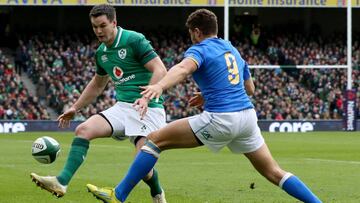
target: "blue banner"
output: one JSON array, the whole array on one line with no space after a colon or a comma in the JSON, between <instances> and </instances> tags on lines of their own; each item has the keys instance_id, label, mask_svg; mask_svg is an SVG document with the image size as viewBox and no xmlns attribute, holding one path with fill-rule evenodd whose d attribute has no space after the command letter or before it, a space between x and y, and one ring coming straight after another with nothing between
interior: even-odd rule
<instances>
[{"instance_id":1,"label":"blue banner","mask_svg":"<svg viewBox=\"0 0 360 203\"><path fill-rule=\"evenodd\" d=\"M261 130L267 132L300 132L323 131L343 131L343 120L320 120L306 121L302 120L268 121L263 121L259 120L258 124ZM44 121L40 120L30 121L0 120L0 133L7 133L28 132L51 131L74 131L77 126L82 122L76 121L71 122L70 128L62 129L58 127L58 121ZM354 118L355 125L352 126L360 125L360 121L356 121ZM352 130L356 130L355 126Z\"/></svg>"},{"instance_id":2,"label":"blue banner","mask_svg":"<svg viewBox=\"0 0 360 203\"><path fill-rule=\"evenodd\" d=\"M343 127L345 131L356 131L356 123L357 125L356 118L357 114L356 109L356 90L354 89L352 90L346 90L344 98L344 102L343 105L344 109L343 122Z\"/></svg>"},{"instance_id":3,"label":"blue banner","mask_svg":"<svg viewBox=\"0 0 360 203\"><path fill-rule=\"evenodd\" d=\"M341 120L294 120L272 121L261 121L261 120L257 122L259 126L262 131L275 132L301 132L322 131L342 131L343 129L343 121ZM359 121L357 121L360 125Z\"/></svg>"},{"instance_id":4,"label":"blue banner","mask_svg":"<svg viewBox=\"0 0 360 203\"><path fill-rule=\"evenodd\" d=\"M23 120L18 121L10 120L0 120L0 133L9 133L26 132L47 131L74 131L75 129L81 122L77 121L74 121L70 123L70 127L65 129L59 128L58 126L58 122L56 121L42 120L33 120L29 121Z\"/></svg>"}]
</instances>

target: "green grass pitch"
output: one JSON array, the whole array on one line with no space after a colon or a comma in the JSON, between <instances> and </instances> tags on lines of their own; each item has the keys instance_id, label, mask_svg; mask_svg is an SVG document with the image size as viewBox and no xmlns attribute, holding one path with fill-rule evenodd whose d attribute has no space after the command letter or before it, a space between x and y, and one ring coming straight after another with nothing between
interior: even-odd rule
<instances>
[{"instance_id":1,"label":"green grass pitch","mask_svg":"<svg viewBox=\"0 0 360 203\"><path fill-rule=\"evenodd\" d=\"M56 175L61 170L66 159L73 136L72 133L63 133L48 132L44 133L34 133L0 134L0 203L85 203L100 202L87 192L85 185L91 183L100 186L115 186L122 178L126 172L134 156L133 147L128 140L121 142L110 139L99 139L92 142L85 162L70 183L67 194L63 198L57 199L49 193L35 186L28 175L33 171L41 175ZM265 203L298 202L283 191L267 181L255 171L244 156L231 154L226 148L216 155L204 147L194 149L174 150L163 152L157 166L162 184L164 188L169 203ZM360 133L332 132L312 132L310 133L264 133L265 138L275 158L283 168L299 176L324 202L353 203L360 203ZM60 142L62 151L59 158L52 164L46 165L38 163L31 155L31 144L38 137L47 135L52 137ZM140 183L130 195L127 201L133 203L150 203L151 201L148 189L144 183ZM254 189L250 188L251 183L254 183Z\"/></svg>"}]
</instances>

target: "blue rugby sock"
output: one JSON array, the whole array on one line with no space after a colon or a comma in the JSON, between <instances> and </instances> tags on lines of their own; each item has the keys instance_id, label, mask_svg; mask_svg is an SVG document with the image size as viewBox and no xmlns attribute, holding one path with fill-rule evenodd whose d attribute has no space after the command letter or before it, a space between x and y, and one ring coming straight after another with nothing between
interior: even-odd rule
<instances>
[{"instance_id":1,"label":"blue rugby sock","mask_svg":"<svg viewBox=\"0 0 360 203\"><path fill-rule=\"evenodd\" d=\"M297 199L302 201L306 203L321 203L321 200L314 194L311 191L299 178L289 173L286 173L284 177L282 179L279 184L279 186L289 194Z\"/></svg>"},{"instance_id":2,"label":"blue rugby sock","mask_svg":"<svg viewBox=\"0 0 360 203\"><path fill-rule=\"evenodd\" d=\"M115 195L120 202L124 202L133 188L135 187L137 183L145 177L151 170L154 166L158 158L148 152L144 151L140 151L137 155L127 174L123 180L121 182L115 189Z\"/></svg>"}]
</instances>

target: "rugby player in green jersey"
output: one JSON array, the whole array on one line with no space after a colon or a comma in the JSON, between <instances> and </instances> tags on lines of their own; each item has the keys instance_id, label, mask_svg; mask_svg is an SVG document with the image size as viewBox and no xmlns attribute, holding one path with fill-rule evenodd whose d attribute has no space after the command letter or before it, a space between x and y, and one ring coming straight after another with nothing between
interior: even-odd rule
<instances>
[{"instance_id":1,"label":"rugby player in green jersey","mask_svg":"<svg viewBox=\"0 0 360 203\"><path fill-rule=\"evenodd\" d=\"M148 41L142 34L121 28L117 25L115 8L109 5L103 4L92 7L89 15L94 32L101 44L98 48L96 54L96 74L88 84L75 104L58 117L59 125L60 128L68 127L76 112L91 103L96 97L100 95L111 78L115 86L117 103L112 107L96 115L92 116L76 128L75 135L67 160L63 169L57 176L40 176L31 172L31 178L37 185L59 197L63 196L71 179L83 162L86 156L89 146L89 142L95 138L110 137L120 140L127 138L134 144L137 152L144 143L145 138L149 133L166 125L165 113L163 105L163 98L156 100L149 100L140 94L141 90L140 86L144 86L157 83L166 73L166 68ZM154 168L143 180L149 186L153 202L160 203L166 203L165 194L159 183L157 171Z\"/></svg>"}]
</instances>

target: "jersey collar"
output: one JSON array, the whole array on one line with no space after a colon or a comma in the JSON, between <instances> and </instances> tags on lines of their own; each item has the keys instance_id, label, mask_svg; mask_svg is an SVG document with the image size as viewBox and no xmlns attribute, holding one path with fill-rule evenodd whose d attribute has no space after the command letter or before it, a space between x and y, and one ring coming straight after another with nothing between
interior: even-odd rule
<instances>
[{"instance_id":1,"label":"jersey collar","mask_svg":"<svg viewBox=\"0 0 360 203\"><path fill-rule=\"evenodd\" d=\"M118 31L114 41L110 48L115 48L119 47L120 43L120 41L122 34L123 30L119 25L117 28ZM105 45L104 47L104 51L106 51L108 49Z\"/></svg>"}]
</instances>

